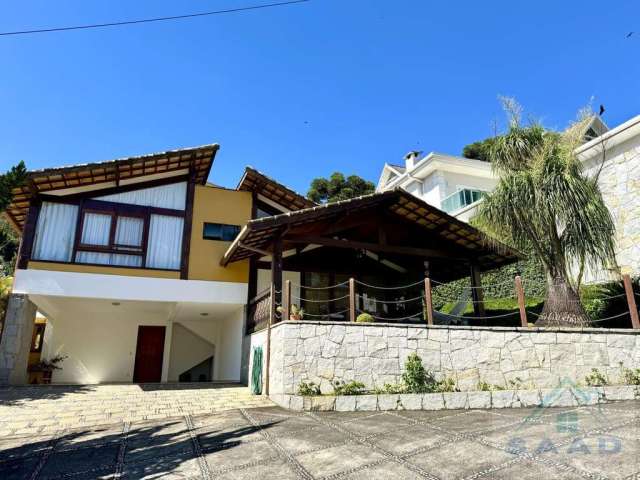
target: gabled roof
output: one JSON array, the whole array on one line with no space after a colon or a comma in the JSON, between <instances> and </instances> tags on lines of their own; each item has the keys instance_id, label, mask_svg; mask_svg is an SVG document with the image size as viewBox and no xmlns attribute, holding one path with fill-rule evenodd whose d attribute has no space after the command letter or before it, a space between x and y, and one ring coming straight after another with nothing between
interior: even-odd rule
<instances>
[{"instance_id":1,"label":"gabled roof","mask_svg":"<svg viewBox=\"0 0 640 480\"><path fill-rule=\"evenodd\" d=\"M484 271L519 260L522 256L519 252L490 238L480 231L415 197L402 189L395 189L389 191L367 195L348 200L321 205L297 211L249 221L229 248L221 261L222 265L248 258L268 251L274 240L283 230L317 222L331 220L347 212L352 216L366 209L372 209L382 217L388 212L415 224L435 236L441 241L450 242L467 253Z\"/></svg>"},{"instance_id":2,"label":"gabled roof","mask_svg":"<svg viewBox=\"0 0 640 480\"><path fill-rule=\"evenodd\" d=\"M64 195L84 191L96 191L122 185L129 185L150 179L158 179L186 175L192 170L196 177L196 182L205 185L215 157L219 147L218 143L202 146L175 150L100 162L30 171L24 185L13 190L13 200L4 213L16 230L22 231L31 199L40 194Z\"/></svg>"},{"instance_id":3,"label":"gabled roof","mask_svg":"<svg viewBox=\"0 0 640 480\"><path fill-rule=\"evenodd\" d=\"M273 179L251 167L246 167L244 174L237 187L237 190L253 192L270 200L290 211L295 211L316 206L317 204Z\"/></svg>"}]
</instances>

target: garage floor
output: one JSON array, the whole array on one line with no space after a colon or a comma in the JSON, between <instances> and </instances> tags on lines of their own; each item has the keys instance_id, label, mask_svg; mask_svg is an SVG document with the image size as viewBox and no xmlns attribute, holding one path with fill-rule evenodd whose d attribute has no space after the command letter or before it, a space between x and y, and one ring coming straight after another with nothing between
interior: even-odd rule
<instances>
[{"instance_id":1,"label":"garage floor","mask_svg":"<svg viewBox=\"0 0 640 480\"><path fill-rule=\"evenodd\" d=\"M205 415L185 414L179 417L148 421L126 421L97 427L71 428L41 435L11 436L0 439L0 476L3 480L23 478L126 479L154 478L296 479L455 479L459 478L508 479L640 478L640 402L633 401L600 406L569 409L417 412L295 413L275 407L243 408Z\"/></svg>"}]
</instances>

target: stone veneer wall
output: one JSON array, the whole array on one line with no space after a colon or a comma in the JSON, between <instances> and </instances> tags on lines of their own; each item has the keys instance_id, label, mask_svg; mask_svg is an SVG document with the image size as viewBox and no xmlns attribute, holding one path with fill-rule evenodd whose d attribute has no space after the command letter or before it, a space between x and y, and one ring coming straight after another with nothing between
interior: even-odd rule
<instances>
[{"instance_id":1,"label":"stone veneer wall","mask_svg":"<svg viewBox=\"0 0 640 480\"><path fill-rule=\"evenodd\" d=\"M426 368L434 372L437 377L454 377L461 391L475 390L479 381L508 387L509 381L520 379L526 388L554 388L564 380L581 383L592 368L597 368L615 382L620 381L620 361L627 368L640 368L640 331L600 329L560 329L556 330L528 328L436 326L432 327L399 325L301 321L281 323L272 328L271 346L270 394L295 394L301 381L312 381L320 385L323 393L332 393L331 380L362 381L368 388L381 387L386 383L396 383L400 381L406 358L414 351L421 357ZM252 345L262 343L266 336L258 334L252 337Z\"/></svg>"},{"instance_id":2,"label":"stone veneer wall","mask_svg":"<svg viewBox=\"0 0 640 480\"><path fill-rule=\"evenodd\" d=\"M604 199L614 219L616 227L616 255L618 263L623 273L640 274L640 136L636 136L612 148L607 148L606 160L602 166L603 156L601 152L602 148L598 147L599 154L585 163L585 169L586 173L593 176L599 173L598 183ZM586 272L586 281L595 281L610 280L609 275L605 272Z\"/></svg>"}]
</instances>

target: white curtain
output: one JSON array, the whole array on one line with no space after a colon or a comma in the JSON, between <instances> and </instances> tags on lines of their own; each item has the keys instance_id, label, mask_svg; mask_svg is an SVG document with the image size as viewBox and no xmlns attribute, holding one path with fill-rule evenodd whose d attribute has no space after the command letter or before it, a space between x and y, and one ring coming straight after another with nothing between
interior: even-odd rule
<instances>
[{"instance_id":1,"label":"white curtain","mask_svg":"<svg viewBox=\"0 0 640 480\"><path fill-rule=\"evenodd\" d=\"M112 217L109 215L93 213L86 213L84 219L82 235L82 243L86 245L93 245L108 246ZM78 251L76 255L75 262L82 263L121 266L138 267L142 266L142 256L99 252ZM123 245L142 247L143 220L135 217L118 217L116 226L115 243Z\"/></svg>"},{"instance_id":2,"label":"white curtain","mask_svg":"<svg viewBox=\"0 0 640 480\"><path fill-rule=\"evenodd\" d=\"M157 268L178 270L180 267L184 218L171 216L155 215L151 215L150 221L149 238L146 265L151 268Z\"/></svg>"},{"instance_id":3,"label":"white curtain","mask_svg":"<svg viewBox=\"0 0 640 480\"><path fill-rule=\"evenodd\" d=\"M83 226L81 238L81 243L87 245L91 245L108 246L112 217L106 214L86 213L84 216Z\"/></svg>"},{"instance_id":4,"label":"white curtain","mask_svg":"<svg viewBox=\"0 0 640 480\"><path fill-rule=\"evenodd\" d=\"M76 255L76 263L82 263L117 266L142 267L142 256L106 253L102 252L95 252L79 251Z\"/></svg>"},{"instance_id":5,"label":"white curtain","mask_svg":"<svg viewBox=\"0 0 640 480\"><path fill-rule=\"evenodd\" d=\"M144 223L143 219L135 217L118 217L115 235L115 244L122 245L140 247L142 246L142 242Z\"/></svg>"},{"instance_id":6,"label":"white curtain","mask_svg":"<svg viewBox=\"0 0 640 480\"><path fill-rule=\"evenodd\" d=\"M148 188L98 197L95 197L96 200L101 200L113 202L137 205L180 210L185 210L187 183L185 182L178 183Z\"/></svg>"},{"instance_id":7,"label":"white curtain","mask_svg":"<svg viewBox=\"0 0 640 480\"><path fill-rule=\"evenodd\" d=\"M60 261L67 262L71 261L72 252L75 235L78 210L78 206L47 202L43 202L40 211L36 228L33 258L40 260Z\"/></svg>"}]
</instances>

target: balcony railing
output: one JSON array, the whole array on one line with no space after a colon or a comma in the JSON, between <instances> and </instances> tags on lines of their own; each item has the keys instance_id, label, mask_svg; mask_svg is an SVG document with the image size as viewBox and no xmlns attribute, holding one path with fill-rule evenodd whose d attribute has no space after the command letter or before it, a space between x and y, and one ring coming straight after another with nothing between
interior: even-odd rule
<instances>
[{"instance_id":1,"label":"balcony railing","mask_svg":"<svg viewBox=\"0 0 640 480\"><path fill-rule=\"evenodd\" d=\"M474 203L482 199L486 194L486 192L480 190L466 189L461 189L441 201L441 209L447 213L451 213Z\"/></svg>"}]
</instances>

